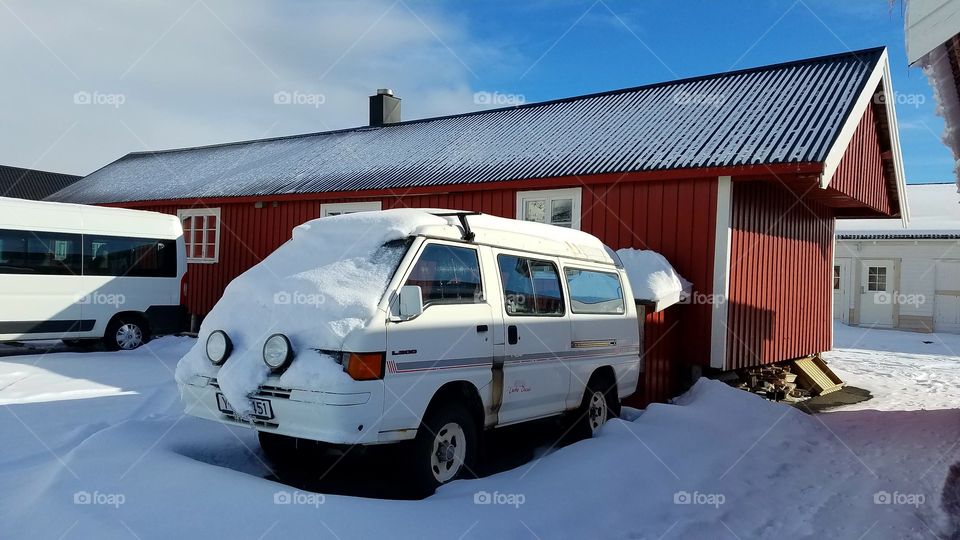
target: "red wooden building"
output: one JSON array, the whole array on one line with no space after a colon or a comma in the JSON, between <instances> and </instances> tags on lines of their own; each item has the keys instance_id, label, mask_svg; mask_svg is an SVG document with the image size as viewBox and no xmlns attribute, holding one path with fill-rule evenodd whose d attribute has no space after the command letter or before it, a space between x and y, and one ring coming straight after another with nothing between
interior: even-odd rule
<instances>
[{"instance_id":1,"label":"red wooden building","mask_svg":"<svg viewBox=\"0 0 960 540\"><path fill-rule=\"evenodd\" d=\"M643 400L662 400L675 393L677 381L699 371L732 369L796 358L832 348L832 255L835 218L902 216L907 210L897 130L885 48L861 51L522 106L399 123L399 100L384 92L371 97L371 125L353 129L212 146L126 155L55 195L53 200L113 205L178 214L184 219L190 262L187 302L190 312L202 315L211 309L230 280L265 257L288 238L293 227L308 220L340 212L405 206L460 209L581 228L614 248L631 247L660 251L695 288L690 303L649 315L646 322L647 365L640 389Z\"/></svg>"}]
</instances>

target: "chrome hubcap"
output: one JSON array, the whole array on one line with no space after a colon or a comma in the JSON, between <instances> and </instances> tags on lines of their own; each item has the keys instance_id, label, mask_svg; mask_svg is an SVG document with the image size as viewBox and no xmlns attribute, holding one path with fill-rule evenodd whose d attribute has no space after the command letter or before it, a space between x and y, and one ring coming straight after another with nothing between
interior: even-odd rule
<instances>
[{"instance_id":1,"label":"chrome hubcap","mask_svg":"<svg viewBox=\"0 0 960 540\"><path fill-rule=\"evenodd\" d=\"M608 420L608 411L606 399L604 393L596 391L591 395L588 412L591 434L595 434L600 427Z\"/></svg>"},{"instance_id":2,"label":"chrome hubcap","mask_svg":"<svg viewBox=\"0 0 960 540\"><path fill-rule=\"evenodd\" d=\"M456 477L463 465L466 452L466 440L464 431L458 424L450 422L443 426L434 437L433 452L431 452L431 469L436 480L440 483L444 483Z\"/></svg>"},{"instance_id":3,"label":"chrome hubcap","mask_svg":"<svg viewBox=\"0 0 960 540\"><path fill-rule=\"evenodd\" d=\"M143 337L141 329L137 325L128 323L120 326L116 334L115 338L118 345L121 349L128 350L134 349L141 345L143 341Z\"/></svg>"}]
</instances>

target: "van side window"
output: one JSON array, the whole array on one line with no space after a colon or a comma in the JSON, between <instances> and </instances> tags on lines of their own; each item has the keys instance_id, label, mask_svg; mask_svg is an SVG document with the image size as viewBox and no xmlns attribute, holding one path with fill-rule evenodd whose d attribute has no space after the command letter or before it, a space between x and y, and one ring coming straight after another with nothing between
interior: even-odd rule
<instances>
[{"instance_id":1,"label":"van side window","mask_svg":"<svg viewBox=\"0 0 960 540\"><path fill-rule=\"evenodd\" d=\"M72 275L81 275L81 237L77 234L10 230L0 230L0 274Z\"/></svg>"},{"instance_id":2,"label":"van side window","mask_svg":"<svg viewBox=\"0 0 960 540\"><path fill-rule=\"evenodd\" d=\"M564 305L558 273L554 263L521 257L501 254L498 258L498 264L504 289L504 299L506 314L514 316L559 316L564 314Z\"/></svg>"},{"instance_id":3,"label":"van side window","mask_svg":"<svg viewBox=\"0 0 960 540\"><path fill-rule=\"evenodd\" d=\"M571 300L571 312L582 314L621 314L625 313L625 307L622 288L619 275L610 273L572 268L566 268L565 273Z\"/></svg>"},{"instance_id":4,"label":"van side window","mask_svg":"<svg viewBox=\"0 0 960 540\"><path fill-rule=\"evenodd\" d=\"M143 277L176 277L177 267L176 261L177 255L176 242L172 240L163 240L107 236L96 236L84 235L84 275Z\"/></svg>"},{"instance_id":5,"label":"van side window","mask_svg":"<svg viewBox=\"0 0 960 540\"><path fill-rule=\"evenodd\" d=\"M413 268L406 284L420 286L423 294L424 305L435 304L457 304L482 302L482 289L479 262L477 253L475 249L439 244L429 244L423 251Z\"/></svg>"}]
</instances>

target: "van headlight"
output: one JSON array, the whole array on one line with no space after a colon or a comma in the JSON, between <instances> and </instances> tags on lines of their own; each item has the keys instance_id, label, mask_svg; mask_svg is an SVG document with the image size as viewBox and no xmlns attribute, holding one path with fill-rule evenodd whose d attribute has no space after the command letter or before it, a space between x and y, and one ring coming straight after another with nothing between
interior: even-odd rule
<instances>
[{"instance_id":1,"label":"van headlight","mask_svg":"<svg viewBox=\"0 0 960 540\"><path fill-rule=\"evenodd\" d=\"M232 350L232 342L224 331L220 330L216 330L209 335L206 342L206 353L208 358L214 365L218 366L223 364Z\"/></svg>"},{"instance_id":2,"label":"van headlight","mask_svg":"<svg viewBox=\"0 0 960 540\"><path fill-rule=\"evenodd\" d=\"M273 334L265 341L263 349L263 359L267 366L274 370L278 370L284 368L290 361L292 357L292 348L289 340L284 334Z\"/></svg>"}]
</instances>

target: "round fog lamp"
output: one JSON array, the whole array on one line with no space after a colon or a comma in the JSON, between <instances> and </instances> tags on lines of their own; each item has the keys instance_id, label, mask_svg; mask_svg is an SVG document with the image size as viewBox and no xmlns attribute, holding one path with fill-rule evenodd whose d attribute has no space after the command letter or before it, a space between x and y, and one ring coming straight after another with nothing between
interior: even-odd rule
<instances>
[{"instance_id":1,"label":"round fog lamp","mask_svg":"<svg viewBox=\"0 0 960 540\"><path fill-rule=\"evenodd\" d=\"M232 349L232 344L226 333L221 330L217 330L210 334L206 342L206 353L210 361L217 366L222 365L229 355Z\"/></svg>"},{"instance_id":2,"label":"round fog lamp","mask_svg":"<svg viewBox=\"0 0 960 540\"><path fill-rule=\"evenodd\" d=\"M286 366L289 362L292 356L292 349L288 338L282 334L274 334L267 339L263 348L263 360L272 370L279 370Z\"/></svg>"}]
</instances>

